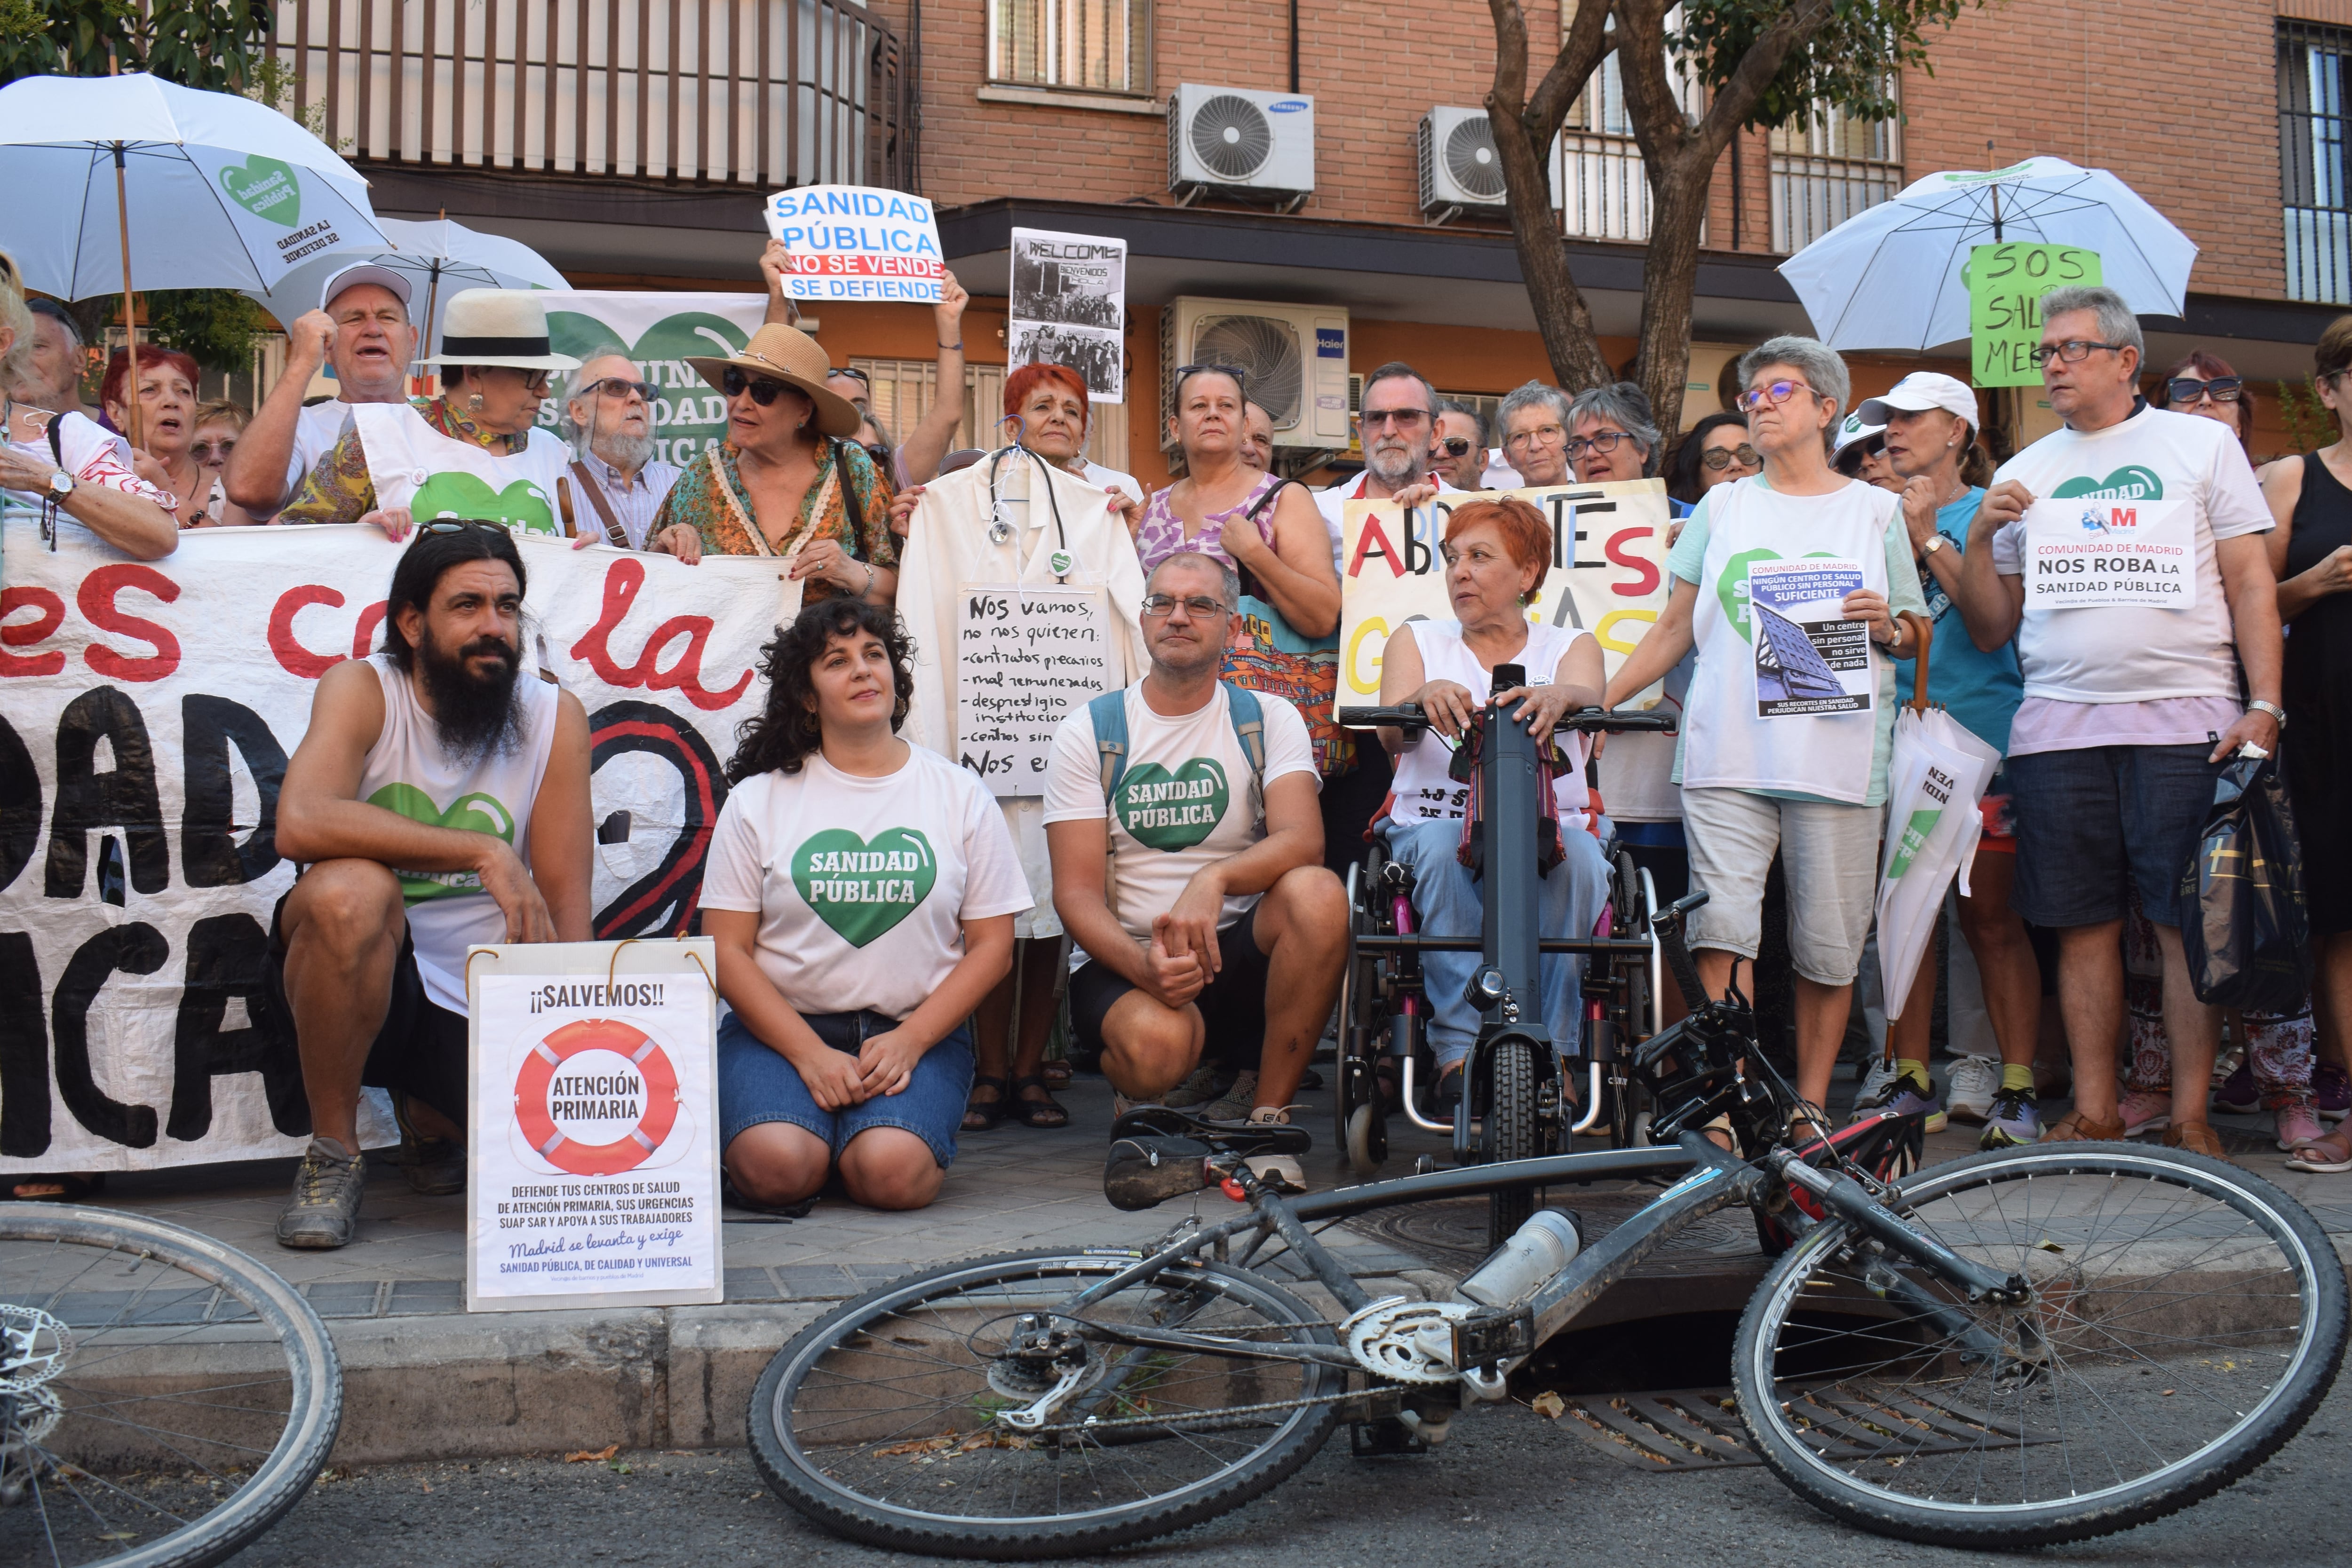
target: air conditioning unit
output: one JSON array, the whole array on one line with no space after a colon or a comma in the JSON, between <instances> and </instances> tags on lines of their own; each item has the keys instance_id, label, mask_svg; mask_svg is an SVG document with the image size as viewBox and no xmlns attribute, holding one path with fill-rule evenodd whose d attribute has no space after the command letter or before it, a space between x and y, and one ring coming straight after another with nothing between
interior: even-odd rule
<instances>
[{"instance_id":1,"label":"air conditioning unit","mask_svg":"<svg viewBox=\"0 0 2352 1568\"><path fill-rule=\"evenodd\" d=\"M1310 97L1187 83L1180 85L1168 99L1169 188L1183 204L1211 193L1232 199L1265 199L1295 209L1314 188L1314 103Z\"/></svg>"},{"instance_id":2,"label":"air conditioning unit","mask_svg":"<svg viewBox=\"0 0 2352 1568\"><path fill-rule=\"evenodd\" d=\"M1502 208L1506 204L1505 177L1486 110L1437 105L1420 120L1417 141L1420 204L1424 215L1467 207Z\"/></svg>"},{"instance_id":3,"label":"air conditioning unit","mask_svg":"<svg viewBox=\"0 0 2352 1568\"><path fill-rule=\"evenodd\" d=\"M1161 403L1163 414L1174 413L1175 368L1189 364L1227 364L1242 371L1246 397L1268 411L1277 447L1344 449L1349 442L1349 315L1344 308L1181 297L1171 301L1161 312Z\"/></svg>"}]
</instances>

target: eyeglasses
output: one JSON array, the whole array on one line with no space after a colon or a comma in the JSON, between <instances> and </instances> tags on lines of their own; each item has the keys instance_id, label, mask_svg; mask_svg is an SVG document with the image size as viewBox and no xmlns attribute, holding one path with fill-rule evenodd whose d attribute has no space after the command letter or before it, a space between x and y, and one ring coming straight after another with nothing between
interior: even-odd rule
<instances>
[{"instance_id":1,"label":"eyeglasses","mask_svg":"<svg viewBox=\"0 0 2352 1568\"><path fill-rule=\"evenodd\" d=\"M1566 434L1564 427L1556 423L1547 423L1507 435L1505 444L1507 448L1515 449L1539 443L1548 445L1562 441Z\"/></svg>"},{"instance_id":2,"label":"eyeglasses","mask_svg":"<svg viewBox=\"0 0 2352 1568\"><path fill-rule=\"evenodd\" d=\"M1814 393L1814 390L1801 381L1780 380L1740 393L1736 401L1741 410L1751 413L1768 405L1779 407L1799 392Z\"/></svg>"},{"instance_id":3,"label":"eyeglasses","mask_svg":"<svg viewBox=\"0 0 2352 1568\"><path fill-rule=\"evenodd\" d=\"M1379 411L1363 410L1360 416L1362 425L1367 429L1375 429L1392 424L1399 429L1409 429L1416 426L1432 417L1426 409L1409 407Z\"/></svg>"},{"instance_id":4,"label":"eyeglasses","mask_svg":"<svg viewBox=\"0 0 2352 1568\"><path fill-rule=\"evenodd\" d=\"M730 399L748 392L756 405L765 408L773 404L780 394L791 389L786 383L763 377L750 376L740 370L730 367L721 372L721 390Z\"/></svg>"},{"instance_id":5,"label":"eyeglasses","mask_svg":"<svg viewBox=\"0 0 2352 1568\"><path fill-rule=\"evenodd\" d=\"M649 405L654 400L654 388L646 382L616 377L603 378L583 390L583 393L591 392L620 398L625 398L633 393Z\"/></svg>"},{"instance_id":6,"label":"eyeglasses","mask_svg":"<svg viewBox=\"0 0 2352 1568\"><path fill-rule=\"evenodd\" d=\"M1155 593L1145 596L1141 602L1143 614L1155 618L1166 617L1181 603L1192 617L1203 618L1221 616L1229 612L1229 607L1220 600L1203 595L1180 597L1163 593Z\"/></svg>"},{"instance_id":7,"label":"eyeglasses","mask_svg":"<svg viewBox=\"0 0 2352 1568\"><path fill-rule=\"evenodd\" d=\"M1612 453L1621 443L1632 439L1629 434L1622 431L1602 431L1588 438L1583 437L1572 438L1566 443L1565 452L1572 459L1580 458L1588 449L1604 455Z\"/></svg>"},{"instance_id":8,"label":"eyeglasses","mask_svg":"<svg viewBox=\"0 0 2352 1568\"><path fill-rule=\"evenodd\" d=\"M1443 451L1450 457L1457 460L1468 455L1472 448L1472 443L1469 438L1457 437L1444 437L1439 444Z\"/></svg>"},{"instance_id":9,"label":"eyeglasses","mask_svg":"<svg viewBox=\"0 0 2352 1568\"><path fill-rule=\"evenodd\" d=\"M2054 357L2065 363L2080 363L2095 350L2119 351L2127 345L2079 340L2070 340L2053 344L2039 345L2031 350L2028 356L2031 364L2039 369Z\"/></svg>"},{"instance_id":10,"label":"eyeglasses","mask_svg":"<svg viewBox=\"0 0 2352 1568\"><path fill-rule=\"evenodd\" d=\"M1744 467L1756 465L1760 462L1759 456L1752 445L1743 443L1733 448L1710 448L1702 454L1699 460L1706 469L1719 471L1735 464Z\"/></svg>"},{"instance_id":11,"label":"eyeglasses","mask_svg":"<svg viewBox=\"0 0 2352 1568\"><path fill-rule=\"evenodd\" d=\"M892 454L888 447L879 443L863 444L863 449L877 466L887 469L891 463Z\"/></svg>"},{"instance_id":12,"label":"eyeglasses","mask_svg":"<svg viewBox=\"0 0 2352 1568\"><path fill-rule=\"evenodd\" d=\"M2239 401L2244 382L2241 377L2231 376L2205 380L2190 377L2174 377L2165 383L2168 407L2177 409L2193 406L2203 398L2209 396L2217 403L2231 403Z\"/></svg>"},{"instance_id":13,"label":"eyeglasses","mask_svg":"<svg viewBox=\"0 0 2352 1568\"><path fill-rule=\"evenodd\" d=\"M192 444L189 449L192 456L200 463L209 463L217 457L225 461L236 446L236 438L226 438L218 441L200 441Z\"/></svg>"}]
</instances>

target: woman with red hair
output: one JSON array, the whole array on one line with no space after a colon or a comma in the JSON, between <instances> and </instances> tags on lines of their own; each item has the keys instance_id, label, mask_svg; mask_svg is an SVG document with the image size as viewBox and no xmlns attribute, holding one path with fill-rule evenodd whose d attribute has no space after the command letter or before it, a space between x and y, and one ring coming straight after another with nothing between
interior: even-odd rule
<instances>
[{"instance_id":1,"label":"woman with red hair","mask_svg":"<svg viewBox=\"0 0 2352 1568\"><path fill-rule=\"evenodd\" d=\"M100 402L110 424L120 433L137 432L142 443L136 448L153 462L143 476L176 497L181 528L242 525L252 520L227 500L218 475L198 460L191 449L195 429L199 370L194 359L178 350L145 347L139 355L138 421L131 419L129 350L116 350L101 383Z\"/></svg>"},{"instance_id":2,"label":"woman with red hair","mask_svg":"<svg viewBox=\"0 0 2352 1568\"><path fill-rule=\"evenodd\" d=\"M1132 476L1087 460L1085 449L1090 427L1090 402L1084 378L1074 369L1060 364L1031 363L1011 371L1004 382L1003 431L1009 444L1017 444L1114 497L1114 508L1123 514L1131 536L1140 517L1144 498L1141 486Z\"/></svg>"}]
</instances>

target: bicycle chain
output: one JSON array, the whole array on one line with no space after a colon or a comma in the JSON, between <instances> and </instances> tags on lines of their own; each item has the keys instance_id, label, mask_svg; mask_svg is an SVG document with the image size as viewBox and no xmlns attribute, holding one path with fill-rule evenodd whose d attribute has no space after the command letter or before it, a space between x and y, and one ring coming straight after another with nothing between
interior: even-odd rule
<instances>
[{"instance_id":1,"label":"bicycle chain","mask_svg":"<svg viewBox=\"0 0 2352 1568\"><path fill-rule=\"evenodd\" d=\"M1108 1418L1091 1417L1084 1422L1039 1427L1031 1432L1016 1435L1029 1437L1103 1431L1142 1427L1171 1427L1188 1418L1163 1415ZM1365 1391L1358 1390L1322 1396L1232 1406L1197 1413L1197 1420L1221 1420L1234 1416L1294 1409L1361 1397Z\"/></svg>"}]
</instances>

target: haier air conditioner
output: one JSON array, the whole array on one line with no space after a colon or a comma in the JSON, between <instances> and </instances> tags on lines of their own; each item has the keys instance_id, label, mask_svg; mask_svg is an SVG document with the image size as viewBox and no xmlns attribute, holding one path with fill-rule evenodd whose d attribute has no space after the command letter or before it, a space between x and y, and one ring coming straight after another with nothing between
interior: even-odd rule
<instances>
[{"instance_id":1,"label":"haier air conditioner","mask_svg":"<svg viewBox=\"0 0 2352 1568\"><path fill-rule=\"evenodd\" d=\"M1168 99L1168 160L1170 190L1184 204L1204 195L1271 201L1293 209L1314 189L1314 104L1311 97L1185 83Z\"/></svg>"},{"instance_id":2,"label":"haier air conditioner","mask_svg":"<svg viewBox=\"0 0 2352 1568\"><path fill-rule=\"evenodd\" d=\"M1181 297L1171 300L1161 312L1161 404L1164 414L1174 413L1175 369L1184 365L1227 365L1243 371L1245 395L1268 412L1277 448L1344 449L1349 441L1349 313L1343 308Z\"/></svg>"},{"instance_id":3,"label":"haier air conditioner","mask_svg":"<svg viewBox=\"0 0 2352 1568\"><path fill-rule=\"evenodd\" d=\"M1416 138L1420 208L1425 218L1439 225L1469 210L1479 210L1487 215L1498 215L1507 204L1506 182L1488 116L1486 109L1435 105L1421 120ZM1552 151L1552 207L1561 206L1557 167L1560 141L1556 136Z\"/></svg>"}]
</instances>

